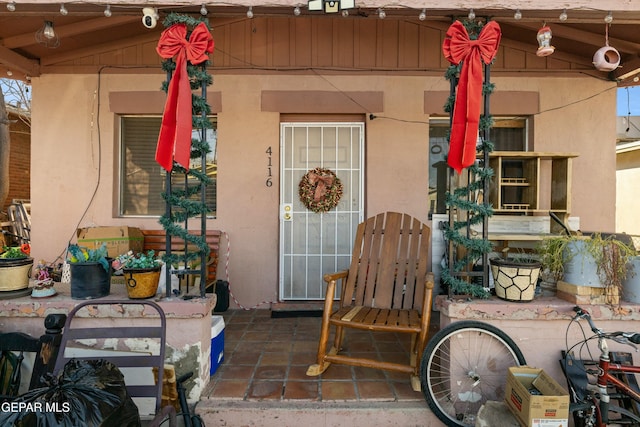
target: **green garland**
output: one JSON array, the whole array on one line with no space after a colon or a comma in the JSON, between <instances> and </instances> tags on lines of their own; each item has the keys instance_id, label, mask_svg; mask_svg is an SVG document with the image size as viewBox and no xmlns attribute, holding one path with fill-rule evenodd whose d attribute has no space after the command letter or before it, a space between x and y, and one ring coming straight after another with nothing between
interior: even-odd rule
<instances>
[{"instance_id":1,"label":"green garland","mask_svg":"<svg viewBox=\"0 0 640 427\"><path fill-rule=\"evenodd\" d=\"M172 174L185 176L185 182L187 177L192 177L196 184L174 189L169 193L163 193L162 196L167 203L171 205L171 216L164 215L158 220L169 236L179 237L189 244L196 246L199 250L163 256L163 261L169 265L187 264L204 256L208 258L210 251L205 236L190 234L181 224L185 223L188 219L208 214L210 210L197 196L201 193L203 186L207 186L212 180L200 170L191 168L187 171L179 165L174 163ZM212 123L207 117L212 111L205 98L192 94L192 125L194 129L213 129ZM187 64L187 71L192 91L196 91L212 84L213 80L206 67L210 61L206 61L204 65L195 65ZM192 29L202 22L208 23L205 17L196 18L186 15L171 13L162 23L167 28L173 25L183 23L190 29L187 35L187 40ZM211 150L209 144L205 141L193 138L191 150L191 159L203 159ZM162 69L167 73L175 71L175 61L165 59L162 63ZM164 81L161 88L165 93L168 91L169 81Z\"/></svg>"},{"instance_id":2,"label":"green garland","mask_svg":"<svg viewBox=\"0 0 640 427\"><path fill-rule=\"evenodd\" d=\"M492 180L494 171L487 165L480 167L475 164L469 167L469 184L463 187L459 187L445 195L445 202L449 210L466 211L468 220L464 221L455 221L451 224L445 222L443 232L446 240L452 243L454 247L463 247L465 251L462 257L454 261L452 266L443 269L441 274L443 282L456 294L466 294L481 298L489 298L489 293L487 288L468 279L463 281L460 275L454 274L463 272L493 249L491 242L486 239L467 237L467 229L472 226L483 223L485 217L493 216L493 208L487 200L488 195L484 195L482 204L477 202L468 196L472 193L483 190L485 180ZM476 39L481 29L483 24L465 21L463 23L472 39ZM449 66L445 73L445 78L450 81L456 81L461 69L461 64ZM482 115L479 122L479 128L481 132L492 127L494 122L490 115ZM444 111L452 114L455 101L455 97L453 93L447 100L444 106ZM483 86L483 96L489 96L494 90L496 85L485 82ZM487 152L493 151L494 144L490 141L483 141L481 149Z\"/></svg>"}]
</instances>

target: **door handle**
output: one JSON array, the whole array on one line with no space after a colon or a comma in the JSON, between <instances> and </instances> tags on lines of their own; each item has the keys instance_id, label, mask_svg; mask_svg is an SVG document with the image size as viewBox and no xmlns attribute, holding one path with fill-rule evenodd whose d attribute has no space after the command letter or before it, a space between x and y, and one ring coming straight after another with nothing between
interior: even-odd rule
<instances>
[{"instance_id":1,"label":"door handle","mask_svg":"<svg viewBox=\"0 0 640 427\"><path fill-rule=\"evenodd\" d=\"M291 221L292 219L292 204L283 204L281 213L283 221Z\"/></svg>"}]
</instances>

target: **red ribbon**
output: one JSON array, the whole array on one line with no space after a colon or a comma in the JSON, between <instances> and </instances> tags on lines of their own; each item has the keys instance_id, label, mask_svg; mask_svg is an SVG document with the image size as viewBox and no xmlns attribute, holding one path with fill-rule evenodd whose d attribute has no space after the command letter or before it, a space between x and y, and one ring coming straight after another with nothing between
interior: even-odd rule
<instances>
[{"instance_id":1,"label":"red ribbon","mask_svg":"<svg viewBox=\"0 0 640 427\"><path fill-rule=\"evenodd\" d=\"M214 41L207 27L203 22L196 26L187 40L187 28L185 24L175 24L163 31L156 49L157 53L164 59L170 59L177 55L175 71L169 85L156 152L156 160L166 171L172 171L174 161L189 170L192 132L192 97L189 79L187 72L187 60L194 65L202 63L208 59L208 54L213 52L214 46Z\"/></svg>"},{"instance_id":2,"label":"red ribbon","mask_svg":"<svg viewBox=\"0 0 640 427\"><path fill-rule=\"evenodd\" d=\"M482 29L477 40L471 40L464 25L457 20L448 29L443 45L443 52L448 61L455 65L463 61L459 79L452 124L450 139L450 146L447 163L459 173L462 169L472 165L475 161L481 102L482 98L482 81L483 77L482 62L489 65L497 53L501 37L501 31L497 22L493 21L488 22Z\"/></svg>"},{"instance_id":3,"label":"red ribbon","mask_svg":"<svg viewBox=\"0 0 640 427\"><path fill-rule=\"evenodd\" d=\"M325 196L327 192L329 187L333 185L334 180L333 176L329 175L320 175L310 171L308 179L311 185L316 185L314 193L314 201L318 202Z\"/></svg>"}]
</instances>

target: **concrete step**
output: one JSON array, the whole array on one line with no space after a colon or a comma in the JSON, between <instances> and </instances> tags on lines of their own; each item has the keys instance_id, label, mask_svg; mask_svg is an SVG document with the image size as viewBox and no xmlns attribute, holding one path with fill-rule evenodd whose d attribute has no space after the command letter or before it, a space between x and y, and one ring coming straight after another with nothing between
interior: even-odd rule
<instances>
[{"instance_id":1,"label":"concrete step","mask_svg":"<svg viewBox=\"0 0 640 427\"><path fill-rule=\"evenodd\" d=\"M278 402L268 401L248 401L209 399L203 399L197 404L196 411L203 419L207 426L218 426L241 427L248 426L271 427L342 427L392 427L441 427L445 425L428 409L426 402L388 402L378 401L356 402L319 402L297 401Z\"/></svg>"}]
</instances>

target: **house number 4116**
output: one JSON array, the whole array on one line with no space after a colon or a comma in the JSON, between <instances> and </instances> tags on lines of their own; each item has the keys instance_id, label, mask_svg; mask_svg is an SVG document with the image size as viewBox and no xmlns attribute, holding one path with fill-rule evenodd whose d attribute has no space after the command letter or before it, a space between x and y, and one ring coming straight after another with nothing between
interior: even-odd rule
<instances>
[{"instance_id":1,"label":"house number 4116","mask_svg":"<svg viewBox=\"0 0 640 427\"><path fill-rule=\"evenodd\" d=\"M265 152L267 155L267 178L265 182L265 186L270 188L273 184L272 179L272 149L270 145Z\"/></svg>"}]
</instances>

